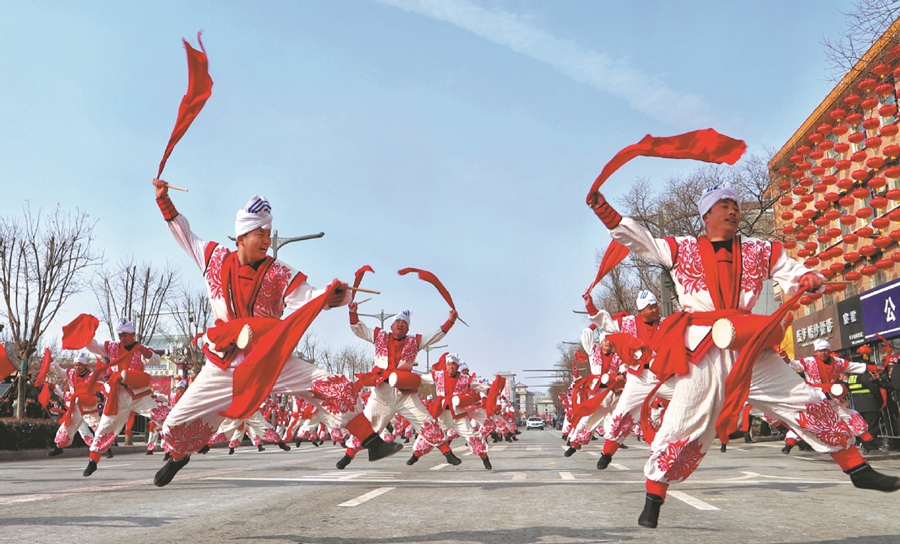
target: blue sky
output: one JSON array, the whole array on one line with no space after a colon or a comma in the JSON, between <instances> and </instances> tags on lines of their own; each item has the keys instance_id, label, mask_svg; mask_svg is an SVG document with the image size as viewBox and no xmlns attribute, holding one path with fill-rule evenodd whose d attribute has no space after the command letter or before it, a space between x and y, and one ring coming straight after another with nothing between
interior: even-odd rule
<instances>
[{"instance_id":1,"label":"blue sky","mask_svg":"<svg viewBox=\"0 0 900 544\"><path fill-rule=\"evenodd\" d=\"M256 192L272 201L276 228L283 237L325 231L324 239L286 246L279 256L321 286L336 276L347 281L363 263L376 269L363 284L384 293L361 307L368 312L413 310L412 331L429 333L445 320L448 307L431 286L395 271L405 267L427 268L443 280L470 328L456 326L445 341L480 374L552 367L560 340L576 340L586 321L572 313L595 272L597 250L608 244L607 232L583 203L587 189L609 157L646 134L669 135L710 126L748 142L751 154L779 148L830 90L821 38L837 36L851 2L548 2L387 0L380 2L92 2L25 2L6 5L0 23L0 160L4 190L0 215L20 215L22 206L79 208L97 219L96 243L111 264L128 255L181 267L186 281L201 286L200 275L173 241L154 203L151 183L186 87L186 63L181 37L195 43L201 28L215 88L204 110L172 154L163 177L191 190L172 199L202 238L222 241L233 232L234 212ZM625 192L637 176L658 180L696 168L698 163L643 158L623 167L603 188L610 198ZM350 333L345 309L324 313L313 327L317 337L336 346L359 341ZM67 305L59 324L95 307L88 296Z\"/></svg>"}]
</instances>

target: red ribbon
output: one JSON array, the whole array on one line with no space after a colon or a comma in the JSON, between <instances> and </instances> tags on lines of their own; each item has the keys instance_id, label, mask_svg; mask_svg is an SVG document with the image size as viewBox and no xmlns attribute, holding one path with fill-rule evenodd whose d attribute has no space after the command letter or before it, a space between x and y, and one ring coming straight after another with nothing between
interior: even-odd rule
<instances>
[{"instance_id":1,"label":"red ribbon","mask_svg":"<svg viewBox=\"0 0 900 544\"><path fill-rule=\"evenodd\" d=\"M359 287L363 278L364 274L367 272L375 273L370 265L365 265L357 270L355 274L354 284L353 285L354 289ZM355 300L356 291L353 291L352 296Z\"/></svg>"},{"instance_id":2,"label":"red ribbon","mask_svg":"<svg viewBox=\"0 0 900 544\"><path fill-rule=\"evenodd\" d=\"M593 289L611 270L625 259L629 253L629 249L615 240L612 240L604 254L596 276L594 280L584 294L590 294Z\"/></svg>"},{"instance_id":3,"label":"red ribbon","mask_svg":"<svg viewBox=\"0 0 900 544\"><path fill-rule=\"evenodd\" d=\"M14 373L18 370L14 364L12 363L7 354L4 346L0 343L0 379L3 379L10 375Z\"/></svg>"},{"instance_id":4,"label":"red ribbon","mask_svg":"<svg viewBox=\"0 0 900 544\"><path fill-rule=\"evenodd\" d=\"M39 373L34 383L35 387L39 387L45 382L46 375L49 370L52 361L52 357L49 348L45 348L41 366Z\"/></svg>"},{"instance_id":5,"label":"red ribbon","mask_svg":"<svg viewBox=\"0 0 900 544\"><path fill-rule=\"evenodd\" d=\"M645 156L678 159L693 159L705 162L734 164L746 150L746 144L742 141L725 136L710 128L668 137L655 137L648 134L642 140L619 151L604 167L594 182L587 196L587 203L591 204L592 196L611 175L630 160L638 156Z\"/></svg>"},{"instance_id":6,"label":"red ribbon","mask_svg":"<svg viewBox=\"0 0 900 544\"><path fill-rule=\"evenodd\" d=\"M95 336L100 321L95 317L89 314L81 314L71 322L63 327L62 349L80 350L87 346Z\"/></svg>"},{"instance_id":7,"label":"red ribbon","mask_svg":"<svg viewBox=\"0 0 900 544\"><path fill-rule=\"evenodd\" d=\"M202 51L194 50L189 43L183 39L187 53L189 82L187 91L181 102L177 119L158 169L157 179L159 178L174 147L186 132L205 104L211 93L213 83L208 73L208 60L201 39L202 32L198 32L198 42Z\"/></svg>"},{"instance_id":8,"label":"red ribbon","mask_svg":"<svg viewBox=\"0 0 900 544\"><path fill-rule=\"evenodd\" d=\"M414 272L418 273L419 279L432 284L440 293L451 308L455 310L455 305L450 294L437 277L432 273L421 269L413 268L407 268L397 271L400 276Z\"/></svg>"}]
</instances>

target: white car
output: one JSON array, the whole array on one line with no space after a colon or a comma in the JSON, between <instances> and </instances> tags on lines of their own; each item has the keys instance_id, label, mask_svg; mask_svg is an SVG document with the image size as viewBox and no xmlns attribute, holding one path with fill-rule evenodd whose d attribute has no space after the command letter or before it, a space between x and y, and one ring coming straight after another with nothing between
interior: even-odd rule
<instances>
[{"instance_id":1,"label":"white car","mask_svg":"<svg viewBox=\"0 0 900 544\"><path fill-rule=\"evenodd\" d=\"M544 420L538 417L529 417L526 422L526 430L539 429L544 430L545 423Z\"/></svg>"}]
</instances>

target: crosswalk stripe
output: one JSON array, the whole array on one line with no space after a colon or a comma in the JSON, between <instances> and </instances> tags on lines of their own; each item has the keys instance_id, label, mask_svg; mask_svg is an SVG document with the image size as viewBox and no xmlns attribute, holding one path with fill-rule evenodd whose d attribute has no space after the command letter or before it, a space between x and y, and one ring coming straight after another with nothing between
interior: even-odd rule
<instances>
[{"instance_id":1,"label":"crosswalk stripe","mask_svg":"<svg viewBox=\"0 0 900 544\"><path fill-rule=\"evenodd\" d=\"M346 507L353 507L357 506L396 488L393 487L385 487L376 489L353 499L340 504L337 506Z\"/></svg>"},{"instance_id":2,"label":"crosswalk stripe","mask_svg":"<svg viewBox=\"0 0 900 544\"><path fill-rule=\"evenodd\" d=\"M673 491L669 490L667 494L699 510L720 510L720 509L680 491Z\"/></svg>"},{"instance_id":3,"label":"crosswalk stripe","mask_svg":"<svg viewBox=\"0 0 900 544\"><path fill-rule=\"evenodd\" d=\"M435 471L440 470L448 466L451 466L447 463L443 463L430 468L429 470Z\"/></svg>"}]
</instances>

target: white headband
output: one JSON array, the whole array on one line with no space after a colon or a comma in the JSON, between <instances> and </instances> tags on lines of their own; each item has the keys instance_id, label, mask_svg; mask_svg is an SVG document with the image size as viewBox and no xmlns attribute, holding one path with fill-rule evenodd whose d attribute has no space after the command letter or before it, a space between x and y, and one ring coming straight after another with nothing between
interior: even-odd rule
<instances>
[{"instance_id":1,"label":"white headband","mask_svg":"<svg viewBox=\"0 0 900 544\"><path fill-rule=\"evenodd\" d=\"M241 236L261 227L267 230L271 230L273 218L271 212L271 206L265 197L254 195L247 203L243 209L237 211L235 223L235 230L236 236Z\"/></svg>"},{"instance_id":2,"label":"white headband","mask_svg":"<svg viewBox=\"0 0 900 544\"><path fill-rule=\"evenodd\" d=\"M720 201L728 199L734 200L740 208L741 202L740 198L737 192L730 184L718 184L705 190L698 203L699 212L701 217L705 215L714 205Z\"/></svg>"},{"instance_id":3,"label":"white headband","mask_svg":"<svg viewBox=\"0 0 900 544\"><path fill-rule=\"evenodd\" d=\"M411 314L411 310L405 310L400 313L394 318L394 321L401 320L405 321L409 326L410 324Z\"/></svg>"},{"instance_id":4,"label":"white headband","mask_svg":"<svg viewBox=\"0 0 900 544\"><path fill-rule=\"evenodd\" d=\"M117 321L116 333L117 335L125 333L136 333L133 325L128 319L123 317Z\"/></svg>"},{"instance_id":5,"label":"white headband","mask_svg":"<svg viewBox=\"0 0 900 544\"><path fill-rule=\"evenodd\" d=\"M640 311L647 307L658 303L657 297L650 291L645 290L640 292L637 298L636 302L637 310Z\"/></svg>"},{"instance_id":6,"label":"white headband","mask_svg":"<svg viewBox=\"0 0 900 544\"><path fill-rule=\"evenodd\" d=\"M819 350L827 350L831 348L830 342L826 339L818 339L814 341L814 350L818 351Z\"/></svg>"},{"instance_id":7,"label":"white headband","mask_svg":"<svg viewBox=\"0 0 900 544\"><path fill-rule=\"evenodd\" d=\"M74 364L82 364L87 365L88 359L87 355L84 353L79 353L74 360Z\"/></svg>"},{"instance_id":8,"label":"white headband","mask_svg":"<svg viewBox=\"0 0 900 544\"><path fill-rule=\"evenodd\" d=\"M187 382L183 380L179 380L176 384L176 389L178 388L182 388L186 389L187 387Z\"/></svg>"}]
</instances>

